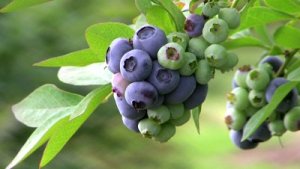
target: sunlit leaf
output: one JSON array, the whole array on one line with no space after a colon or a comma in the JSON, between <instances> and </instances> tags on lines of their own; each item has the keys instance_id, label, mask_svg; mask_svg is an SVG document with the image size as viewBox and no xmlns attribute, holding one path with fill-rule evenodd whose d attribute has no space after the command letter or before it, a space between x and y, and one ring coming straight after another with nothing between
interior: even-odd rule
<instances>
[{"instance_id":1,"label":"sunlit leaf","mask_svg":"<svg viewBox=\"0 0 300 169\"><path fill-rule=\"evenodd\" d=\"M0 10L0 12L4 13L17 11L18 10L22 9L36 5L41 4L52 0L14 0L6 6Z\"/></svg>"}]
</instances>

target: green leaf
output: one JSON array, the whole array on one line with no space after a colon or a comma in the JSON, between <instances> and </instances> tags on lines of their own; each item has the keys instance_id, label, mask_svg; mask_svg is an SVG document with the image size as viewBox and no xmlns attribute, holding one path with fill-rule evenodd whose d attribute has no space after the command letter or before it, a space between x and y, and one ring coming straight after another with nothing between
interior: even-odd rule
<instances>
[{"instance_id":1,"label":"green leaf","mask_svg":"<svg viewBox=\"0 0 300 169\"><path fill-rule=\"evenodd\" d=\"M173 0L152 0L152 2L156 3L162 7L166 9L166 11L168 11L170 15L173 19L174 22L176 26L177 31L182 32L184 32L184 27L185 17L181 11L172 1Z\"/></svg>"},{"instance_id":2,"label":"green leaf","mask_svg":"<svg viewBox=\"0 0 300 169\"><path fill-rule=\"evenodd\" d=\"M89 27L86 31L86 38L89 45L91 49L98 57L99 55L99 59L104 60L106 55L106 52L110 44L114 39L122 37L125 38L132 38L134 34L134 30L132 29L128 26L124 24L120 23L99 23L101 24L96 24Z\"/></svg>"},{"instance_id":3,"label":"green leaf","mask_svg":"<svg viewBox=\"0 0 300 169\"><path fill-rule=\"evenodd\" d=\"M201 106L197 107L191 110L191 112L195 126L197 130L198 134L200 134L200 122L199 122L201 110Z\"/></svg>"},{"instance_id":4,"label":"green leaf","mask_svg":"<svg viewBox=\"0 0 300 169\"><path fill-rule=\"evenodd\" d=\"M111 92L111 85L106 85L106 86L96 89L86 96L78 106L78 107L71 116L75 119L72 119L66 123L58 130L55 133L50 139L44 151L42 159L40 163L40 167L43 167L49 163L61 150L64 146L80 127L83 124L99 105L101 103L102 103Z\"/></svg>"},{"instance_id":5,"label":"green leaf","mask_svg":"<svg viewBox=\"0 0 300 169\"><path fill-rule=\"evenodd\" d=\"M296 57L295 56L289 64L288 63L287 70L287 74L289 74L295 70L300 67L300 59Z\"/></svg>"},{"instance_id":6,"label":"green leaf","mask_svg":"<svg viewBox=\"0 0 300 169\"><path fill-rule=\"evenodd\" d=\"M289 20L294 19L294 17L290 15L279 12L266 7L251 7L253 8L249 8L246 15L244 21L243 19L239 30L247 28L252 27L269 24L270 23L281 21L285 21Z\"/></svg>"},{"instance_id":7,"label":"green leaf","mask_svg":"<svg viewBox=\"0 0 300 169\"><path fill-rule=\"evenodd\" d=\"M61 127L69 118L67 117L71 111L68 111L68 113L62 114L57 114L46 121L32 133L30 137L29 137L16 156L12 161L6 168L6 169L10 169L14 168L14 167L25 159L40 147L50 138L53 134L54 133L61 128Z\"/></svg>"},{"instance_id":8,"label":"green leaf","mask_svg":"<svg viewBox=\"0 0 300 169\"><path fill-rule=\"evenodd\" d=\"M248 121L244 128L244 131L242 140L245 140L250 137L265 120L271 115L281 102L288 94L291 90L297 86L298 82L289 82L279 87L275 92L269 104L261 109L252 116Z\"/></svg>"},{"instance_id":9,"label":"green leaf","mask_svg":"<svg viewBox=\"0 0 300 169\"><path fill-rule=\"evenodd\" d=\"M266 26L267 25L259 25L261 26L256 26L255 29L255 31L260 39L264 42L269 45L273 45L274 44L273 40L269 34L268 30Z\"/></svg>"},{"instance_id":10,"label":"green leaf","mask_svg":"<svg viewBox=\"0 0 300 169\"><path fill-rule=\"evenodd\" d=\"M292 0L265 0L266 4L271 7L282 12L287 13L293 15L298 15L299 17L300 13L300 1Z\"/></svg>"},{"instance_id":11,"label":"green leaf","mask_svg":"<svg viewBox=\"0 0 300 169\"><path fill-rule=\"evenodd\" d=\"M149 24L154 25L162 29L167 35L172 32L176 32L176 28L172 19L168 12L163 8L159 6L153 6L152 8L148 9L148 11L146 15L147 20Z\"/></svg>"},{"instance_id":12,"label":"green leaf","mask_svg":"<svg viewBox=\"0 0 300 169\"><path fill-rule=\"evenodd\" d=\"M44 3L49 1L51 0L15 0L13 1L6 6L0 10L1 13L13 12L21 9L36 5Z\"/></svg>"},{"instance_id":13,"label":"green leaf","mask_svg":"<svg viewBox=\"0 0 300 169\"><path fill-rule=\"evenodd\" d=\"M134 21L134 25L132 25L133 29L137 30L143 26L148 24L147 21L147 19L145 15L143 14L141 14L135 18Z\"/></svg>"},{"instance_id":14,"label":"green leaf","mask_svg":"<svg viewBox=\"0 0 300 169\"><path fill-rule=\"evenodd\" d=\"M38 127L45 123L49 119L54 116L58 114L63 114L69 110L73 108L80 102L83 97L79 95L67 92L59 89L53 85L48 84L38 88L23 100L19 103L13 106L12 110L16 118L21 122L28 126L33 127Z\"/></svg>"},{"instance_id":15,"label":"green leaf","mask_svg":"<svg viewBox=\"0 0 300 169\"><path fill-rule=\"evenodd\" d=\"M230 39L223 43L222 44L225 48L230 49L234 49L244 47L257 47L264 48L268 49L268 45L267 47L265 43L264 43L258 39L254 37L248 36L244 36L246 37L242 37L234 39Z\"/></svg>"},{"instance_id":16,"label":"green leaf","mask_svg":"<svg viewBox=\"0 0 300 169\"><path fill-rule=\"evenodd\" d=\"M135 0L135 3L137 8L141 13L146 14L148 9L152 7L151 0Z\"/></svg>"},{"instance_id":17,"label":"green leaf","mask_svg":"<svg viewBox=\"0 0 300 169\"><path fill-rule=\"evenodd\" d=\"M82 50L76 51L68 54L56 57L51 58L34 64L34 66L49 67L53 67L72 66L85 66L94 63L104 61L104 58L98 58L98 56L90 49L84 49Z\"/></svg>"},{"instance_id":18,"label":"green leaf","mask_svg":"<svg viewBox=\"0 0 300 169\"><path fill-rule=\"evenodd\" d=\"M63 67L59 70L58 75L59 80L67 84L75 85L79 86L96 85L104 85L110 83L113 75L107 68L105 63L101 62L103 63L96 63L83 67Z\"/></svg>"},{"instance_id":19,"label":"green leaf","mask_svg":"<svg viewBox=\"0 0 300 169\"><path fill-rule=\"evenodd\" d=\"M274 37L276 43L280 46L288 48L300 48L300 29L288 25L284 25L286 26L281 27L275 32Z\"/></svg>"},{"instance_id":20,"label":"green leaf","mask_svg":"<svg viewBox=\"0 0 300 169\"><path fill-rule=\"evenodd\" d=\"M291 81L296 81L300 82L300 67L298 67L298 68L288 74L287 79Z\"/></svg>"}]
</instances>

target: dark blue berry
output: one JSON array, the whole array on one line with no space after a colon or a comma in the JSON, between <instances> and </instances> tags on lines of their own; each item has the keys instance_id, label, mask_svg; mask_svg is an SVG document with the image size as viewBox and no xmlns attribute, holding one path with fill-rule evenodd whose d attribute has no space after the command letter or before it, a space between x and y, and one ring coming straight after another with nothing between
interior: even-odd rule
<instances>
[{"instance_id":1,"label":"dark blue berry","mask_svg":"<svg viewBox=\"0 0 300 169\"><path fill-rule=\"evenodd\" d=\"M241 141L242 139L243 132L241 129L240 131L230 130L230 137L232 142L239 148L244 150L253 149L257 147L259 143L250 141L249 140Z\"/></svg>"},{"instance_id":2,"label":"dark blue berry","mask_svg":"<svg viewBox=\"0 0 300 169\"><path fill-rule=\"evenodd\" d=\"M122 73L117 73L113 75L112 82L111 81L112 85L112 91L119 97L124 97L125 95L125 91L126 87L131 83L126 80L125 80L121 74Z\"/></svg>"},{"instance_id":3,"label":"dark blue berry","mask_svg":"<svg viewBox=\"0 0 300 169\"><path fill-rule=\"evenodd\" d=\"M160 29L156 27L149 25L145 25L147 26L144 26L138 30L136 32L133 38L133 45L135 49L140 49L145 51L150 54L150 55L152 59L156 59L157 57L157 53L160 48L168 42L167 38L164 32Z\"/></svg>"},{"instance_id":4,"label":"dark blue berry","mask_svg":"<svg viewBox=\"0 0 300 169\"><path fill-rule=\"evenodd\" d=\"M262 64L267 63L271 65L272 67L274 72L277 72L283 64L283 61L279 58L274 56L270 56L265 58L259 63Z\"/></svg>"},{"instance_id":5,"label":"dark blue berry","mask_svg":"<svg viewBox=\"0 0 300 169\"><path fill-rule=\"evenodd\" d=\"M254 142L263 142L269 140L272 136L267 124L268 123L263 123L248 139L249 141Z\"/></svg>"},{"instance_id":6,"label":"dark blue berry","mask_svg":"<svg viewBox=\"0 0 300 169\"><path fill-rule=\"evenodd\" d=\"M139 121L140 120L135 120L129 119L125 117L122 117L122 121L125 126L129 129L135 132L139 133L138 125Z\"/></svg>"},{"instance_id":7,"label":"dark blue berry","mask_svg":"<svg viewBox=\"0 0 300 169\"><path fill-rule=\"evenodd\" d=\"M289 110L296 105L297 105L298 99L298 92L296 88L293 89L293 90L288 93L288 94L282 101L279 105L276 110L279 112L284 113L285 113ZM284 78L276 78L272 80L266 90L266 99L269 104L274 94L277 89L278 88L282 85L288 82L289 81Z\"/></svg>"},{"instance_id":8,"label":"dark blue berry","mask_svg":"<svg viewBox=\"0 0 300 169\"><path fill-rule=\"evenodd\" d=\"M126 79L131 82L137 81L141 81L147 78L151 72L152 68L152 61L150 56L145 52L141 50L135 49L125 53L120 62L120 69L122 76Z\"/></svg>"},{"instance_id":9,"label":"dark blue berry","mask_svg":"<svg viewBox=\"0 0 300 169\"><path fill-rule=\"evenodd\" d=\"M184 105L186 109L192 109L202 104L206 98L208 91L208 86L207 84L205 85L198 84L192 95L184 102Z\"/></svg>"},{"instance_id":10,"label":"dark blue berry","mask_svg":"<svg viewBox=\"0 0 300 169\"><path fill-rule=\"evenodd\" d=\"M179 73L176 71L164 68L156 61L154 61L153 64L153 68L151 73L147 80L148 81L154 86L155 86L159 93L160 94L165 94L169 93L175 89L179 83L180 77Z\"/></svg>"},{"instance_id":11,"label":"dark blue berry","mask_svg":"<svg viewBox=\"0 0 300 169\"><path fill-rule=\"evenodd\" d=\"M148 108L154 105L157 101L158 97L158 93L155 87L149 83L144 81L140 81L142 82L134 82L128 85L125 92L125 98L128 104L135 108L137 110L143 110Z\"/></svg>"},{"instance_id":12,"label":"dark blue berry","mask_svg":"<svg viewBox=\"0 0 300 169\"><path fill-rule=\"evenodd\" d=\"M205 22L204 16L196 14L192 14L190 15L186 18L185 25L185 30L187 34L191 37L197 37L203 34L202 33L202 32Z\"/></svg>"},{"instance_id":13,"label":"dark blue berry","mask_svg":"<svg viewBox=\"0 0 300 169\"><path fill-rule=\"evenodd\" d=\"M108 66L108 68L111 72L116 73L120 72L120 61L123 55L129 51L133 49L132 44L132 43L130 40L122 38L117 38L111 43L107 51L106 58L106 62Z\"/></svg>"},{"instance_id":14,"label":"dark blue berry","mask_svg":"<svg viewBox=\"0 0 300 169\"><path fill-rule=\"evenodd\" d=\"M168 104L177 104L182 103L188 99L193 93L196 88L196 80L194 76L181 76L180 81L178 85L175 89L175 90L165 96L165 102Z\"/></svg>"}]
</instances>

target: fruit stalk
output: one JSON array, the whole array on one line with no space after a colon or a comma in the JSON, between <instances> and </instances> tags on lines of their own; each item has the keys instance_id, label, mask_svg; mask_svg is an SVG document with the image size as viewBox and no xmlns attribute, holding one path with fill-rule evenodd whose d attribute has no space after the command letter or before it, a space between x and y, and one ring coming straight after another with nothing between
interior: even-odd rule
<instances>
[{"instance_id":1,"label":"fruit stalk","mask_svg":"<svg viewBox=\"0 0 300 169\"><path fill-rule=\"evenodd\" d=\"M300 49L295 49L291 51L285 51L285 59L286 59L284 63L277 72L276 75L276 77L279 77L284 71L287 66L287 64L288 66L291 60L292 60L294 56Z\"/></svg>"}]
</instances>

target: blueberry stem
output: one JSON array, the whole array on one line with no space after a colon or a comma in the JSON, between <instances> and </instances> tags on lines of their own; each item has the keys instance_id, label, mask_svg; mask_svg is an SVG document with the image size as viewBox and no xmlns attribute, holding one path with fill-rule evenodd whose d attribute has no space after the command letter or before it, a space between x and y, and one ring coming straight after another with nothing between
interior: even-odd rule
<instances>
[{"instance_id":1,"label":"blueberry stem","mask_svg":"<svg viewBox=\"0 0 300 169\"><path fill-rule=\"evenodd\" d=\"M282 72L283 74L286 67L287 67L295 55L300 49L295 49L291 51L285 51L284 53L285 57L285 61L284 63L277 72L276 75L276 77L280 77L282 74Z\"/></svg>"},{"instance_id":2,"label":"blueberry stem","mask_svg":"<svg viewBox=\"0 0 300 169\"><path fill-rule=\"evenodd\" d=\"M236 8L239 2L239 0L234 0L231 5L231 8Z\"/></svg>"}]
</instances>

